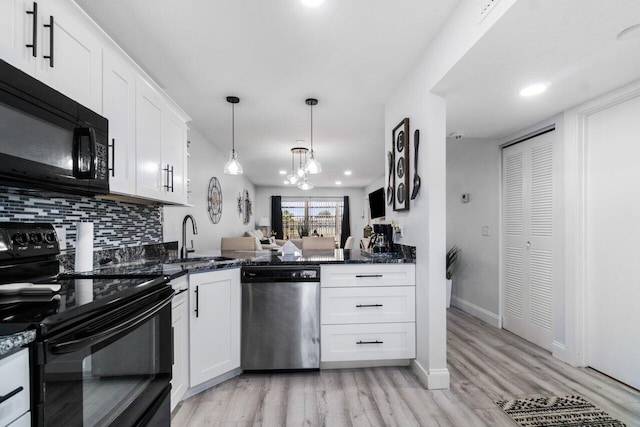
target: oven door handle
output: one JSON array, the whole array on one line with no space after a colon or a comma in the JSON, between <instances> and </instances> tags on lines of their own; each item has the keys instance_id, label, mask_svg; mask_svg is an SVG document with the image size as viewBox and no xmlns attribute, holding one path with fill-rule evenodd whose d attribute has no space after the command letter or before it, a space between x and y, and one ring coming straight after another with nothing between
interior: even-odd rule
<instances>
[{"instance_id":1,"label":"oven door handle","mask_svg":"<svg viewBox=\"0 0 640 427\"><path fill-rule=\"evenodd\" d=\"M123 321L107 329L96 332L89 336L61 342L55 342L51 343L49 349L52 354L65 354L74 352L108 339L116 335L128 332L155 316L161 310L172 303L173 294L159 302L150 308Z\"/></svg>"}]
</instances>

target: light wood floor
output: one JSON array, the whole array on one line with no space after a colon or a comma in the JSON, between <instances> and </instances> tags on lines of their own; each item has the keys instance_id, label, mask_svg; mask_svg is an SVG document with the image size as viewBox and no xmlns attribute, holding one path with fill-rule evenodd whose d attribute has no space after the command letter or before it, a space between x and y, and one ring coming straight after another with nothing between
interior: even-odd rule
<instances>
[{"instance_id":1,"label":"light wood floor","mask_svg":"<svg viewBox=\"0 0 640 427\"><path fill-rule=\"evenodd\" d=\"M448 365L451 375L451 387L447 390L424 390L409 368L383 368L332 370L300 374L242 375L182 402L172 413L173 426L352 426L517 426L495 405L494 400L542 396L565 395L580 395L630 426L640 426L640 392L625 386L591 369L577 369L556 360L546 351L506 331L493 328L452 307L448 312Z\"/></svg>"}]
</instances>

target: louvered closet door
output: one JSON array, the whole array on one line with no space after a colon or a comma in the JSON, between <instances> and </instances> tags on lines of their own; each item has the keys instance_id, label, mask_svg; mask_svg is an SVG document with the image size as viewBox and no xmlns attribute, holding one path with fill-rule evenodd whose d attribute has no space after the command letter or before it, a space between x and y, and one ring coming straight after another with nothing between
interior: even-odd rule
<instances>
[{"instance_id":1,"label":"louvered closet door","mask_svg":"<svg viewBox=\"0 0 640 427\"><path fill-rule=\"evenodd\" d=\"M550 132L503 149L503 250L502 255L503 275L503 327L544 348L551 350L553 338L553 249L552 245L553 229L553 140L554 132Z\"/></svg>"}]
</instances>

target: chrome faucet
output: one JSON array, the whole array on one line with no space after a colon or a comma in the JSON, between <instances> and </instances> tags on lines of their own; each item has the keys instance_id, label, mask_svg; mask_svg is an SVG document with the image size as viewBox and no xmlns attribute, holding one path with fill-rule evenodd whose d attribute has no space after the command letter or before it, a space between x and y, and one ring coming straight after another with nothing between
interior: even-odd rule
<instances>
[{"instance_id":1,"label":"chrome faucet","mask_svg":"<svg viewBox=\"0 0 640 427\"><path fill-rule=\"evenodd\" d=\"M195 251L193 247L193 239L191 242L191 247L190 249L186 247L186 230L187 220L191 218L193 235L198 234L195 218L192 215L188 214L183 218L182 229L182 239L181 258L188 258L188 254Z\"/></svg>"}]
</instances>

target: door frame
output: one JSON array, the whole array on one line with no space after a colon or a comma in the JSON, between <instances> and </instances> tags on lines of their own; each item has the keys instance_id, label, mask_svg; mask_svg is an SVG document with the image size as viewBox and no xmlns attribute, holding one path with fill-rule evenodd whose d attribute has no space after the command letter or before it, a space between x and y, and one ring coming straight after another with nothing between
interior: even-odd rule
<instances>
[{"instance_id":1,"label":"door frame","mask_svg":"<svg viewBox=\"0 0 640 427\"><path fill-rule=\"evenodd\" d=\"M566 301L565 310L566 332L566 356L563 360L575 366L588 366L587 341L588 337L587 320L587 281L586 277L587 187L586 153L588 142L588 132L589 116L640 96L640 82L635 82L565 112L565 121L566 125L564 138L565 150L564 168L565 172L565 249L565 275Z\"/></svg>"}]
</instances>

